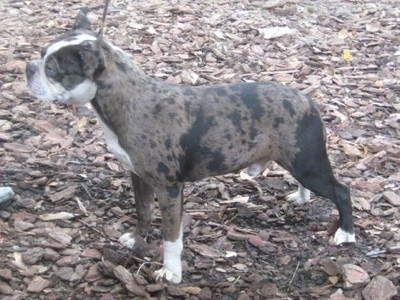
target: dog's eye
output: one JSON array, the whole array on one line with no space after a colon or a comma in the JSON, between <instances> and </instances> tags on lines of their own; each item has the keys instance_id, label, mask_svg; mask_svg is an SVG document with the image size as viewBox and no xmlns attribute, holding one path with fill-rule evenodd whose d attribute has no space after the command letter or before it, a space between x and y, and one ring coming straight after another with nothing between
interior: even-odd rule
<instances>
[{"instance_id":1,"label":"dog's eye","mask_svg":"<svg viewBox=\"0 0 400 300\"><path fill-rule=\"evenodd\" d=\"M53 67L49 65L48 64L45 68L45 70L46 74L50 75L54 75L56 73L56 69Z\"/></svg>"}]
</instances>

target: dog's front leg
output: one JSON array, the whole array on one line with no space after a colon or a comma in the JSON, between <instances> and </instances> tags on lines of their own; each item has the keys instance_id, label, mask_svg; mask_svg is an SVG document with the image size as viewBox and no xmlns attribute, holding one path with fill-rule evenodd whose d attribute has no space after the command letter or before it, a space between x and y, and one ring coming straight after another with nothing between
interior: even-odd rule
<instances>
[{"instance_id":1,"label":"dog's front leg","mask_svg":"<svg viewBox=\"0 0 400 300\"><path fill-rule=\"evenodd\" d=\"M164 242L164 250L163 267L155 272L156 279L161 279L163 278L174 283L179 283L182 277L181 254L183 249L182 232L183 231L182 224L183 184L179 183L172 186L168 186L166 189L158 189L157 194L160 209L162 214L162 219Z\"/></svg>"},{"instance_id":2,"label":"dog's front leg","mask_svg":"<svg viewBox=\"0 0 400 300\"><path fill-rule=\"evenodd\" d=\"M127 248L134 249L144 244L144 240L148 233L149 228L151 224L154 208L154 192L153 188L146 183L138 176L131 171L131 177L135 200L135 204L137 215L138 222L134 233L126 233L122 235L119 239L120 243L127 247Z\"/></svg>"}]
</instances>

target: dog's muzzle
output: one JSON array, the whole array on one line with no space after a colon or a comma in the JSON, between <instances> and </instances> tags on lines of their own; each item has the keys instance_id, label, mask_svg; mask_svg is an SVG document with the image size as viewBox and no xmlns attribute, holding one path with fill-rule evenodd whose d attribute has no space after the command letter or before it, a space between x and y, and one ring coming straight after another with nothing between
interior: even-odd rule
<instances>
[{"instance_id":1,"label":"dog's muzzle","mask_svg":"<svg viewBox=\"0 0 400 300\"><path fill-rule=\"evenodd\" d=\"M30 78L34 75L37 70L37 66L34 63L28 62L26 66L26 75L29 82Z\"/></svg>"}]
</instances>

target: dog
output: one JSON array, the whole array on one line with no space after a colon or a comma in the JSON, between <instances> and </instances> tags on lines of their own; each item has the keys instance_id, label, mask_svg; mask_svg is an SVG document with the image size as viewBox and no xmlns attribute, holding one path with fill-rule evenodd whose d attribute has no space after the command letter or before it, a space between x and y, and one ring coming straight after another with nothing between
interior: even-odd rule
<instances>
[{"instance_id":1,"label":"dog","mask_svg":"<svg viewBox=\"0 0 400 300\"><path fill-rule=\"evenodd\" d=\"M102 39L93 31L87 16L87 10L83 9L79 13L72 29L41 50L41 59L27 64L26 71L28 86L32 94L42 101L57 101L68 104L82 105L90 102L103 129L108 148L131 173L138 221L134 232L123 234L119 240L124 246L132 249L138 241L146 237L152 218L156 193L162 216L164 254L163 267L155 272L156 279L165 279L173 283L180 283L182 278L181 253L183 249L182 232L182 211L184 182L196 181L206 177L224 174L246 169L252 177L263 171L268 161L274 161L290 172L299 183L298 190L287 196L288 200L302 205L310 200L310 191L334 201L339 213L339 226L330 242L335 245L355 242L349 188L335 180L326 149L325 127L315 103L297 90L275 82L225 84L197 87L167 83L148 76L121 49Z\"/></svg>"}]
</instances>

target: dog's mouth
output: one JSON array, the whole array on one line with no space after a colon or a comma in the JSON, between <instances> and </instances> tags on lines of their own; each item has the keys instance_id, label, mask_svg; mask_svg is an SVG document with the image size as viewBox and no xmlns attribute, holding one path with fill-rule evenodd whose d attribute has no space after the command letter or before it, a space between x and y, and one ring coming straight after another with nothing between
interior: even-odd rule
<instances>
[{"instance_id":1,"label":"dog's mouth","mask_svg":"<svg viewBox=\"0 0 400 300\"><path fill-rule=\"evenodd\" d=\"M29 90L31 95L32 95L39 100L43 102L53 102L59 104L66 104L65 97L65 93L56 94L56 95L49 92L42 85L36 81L30 78L27 82L27 86Z\"/></svg>"}]
</instances>

